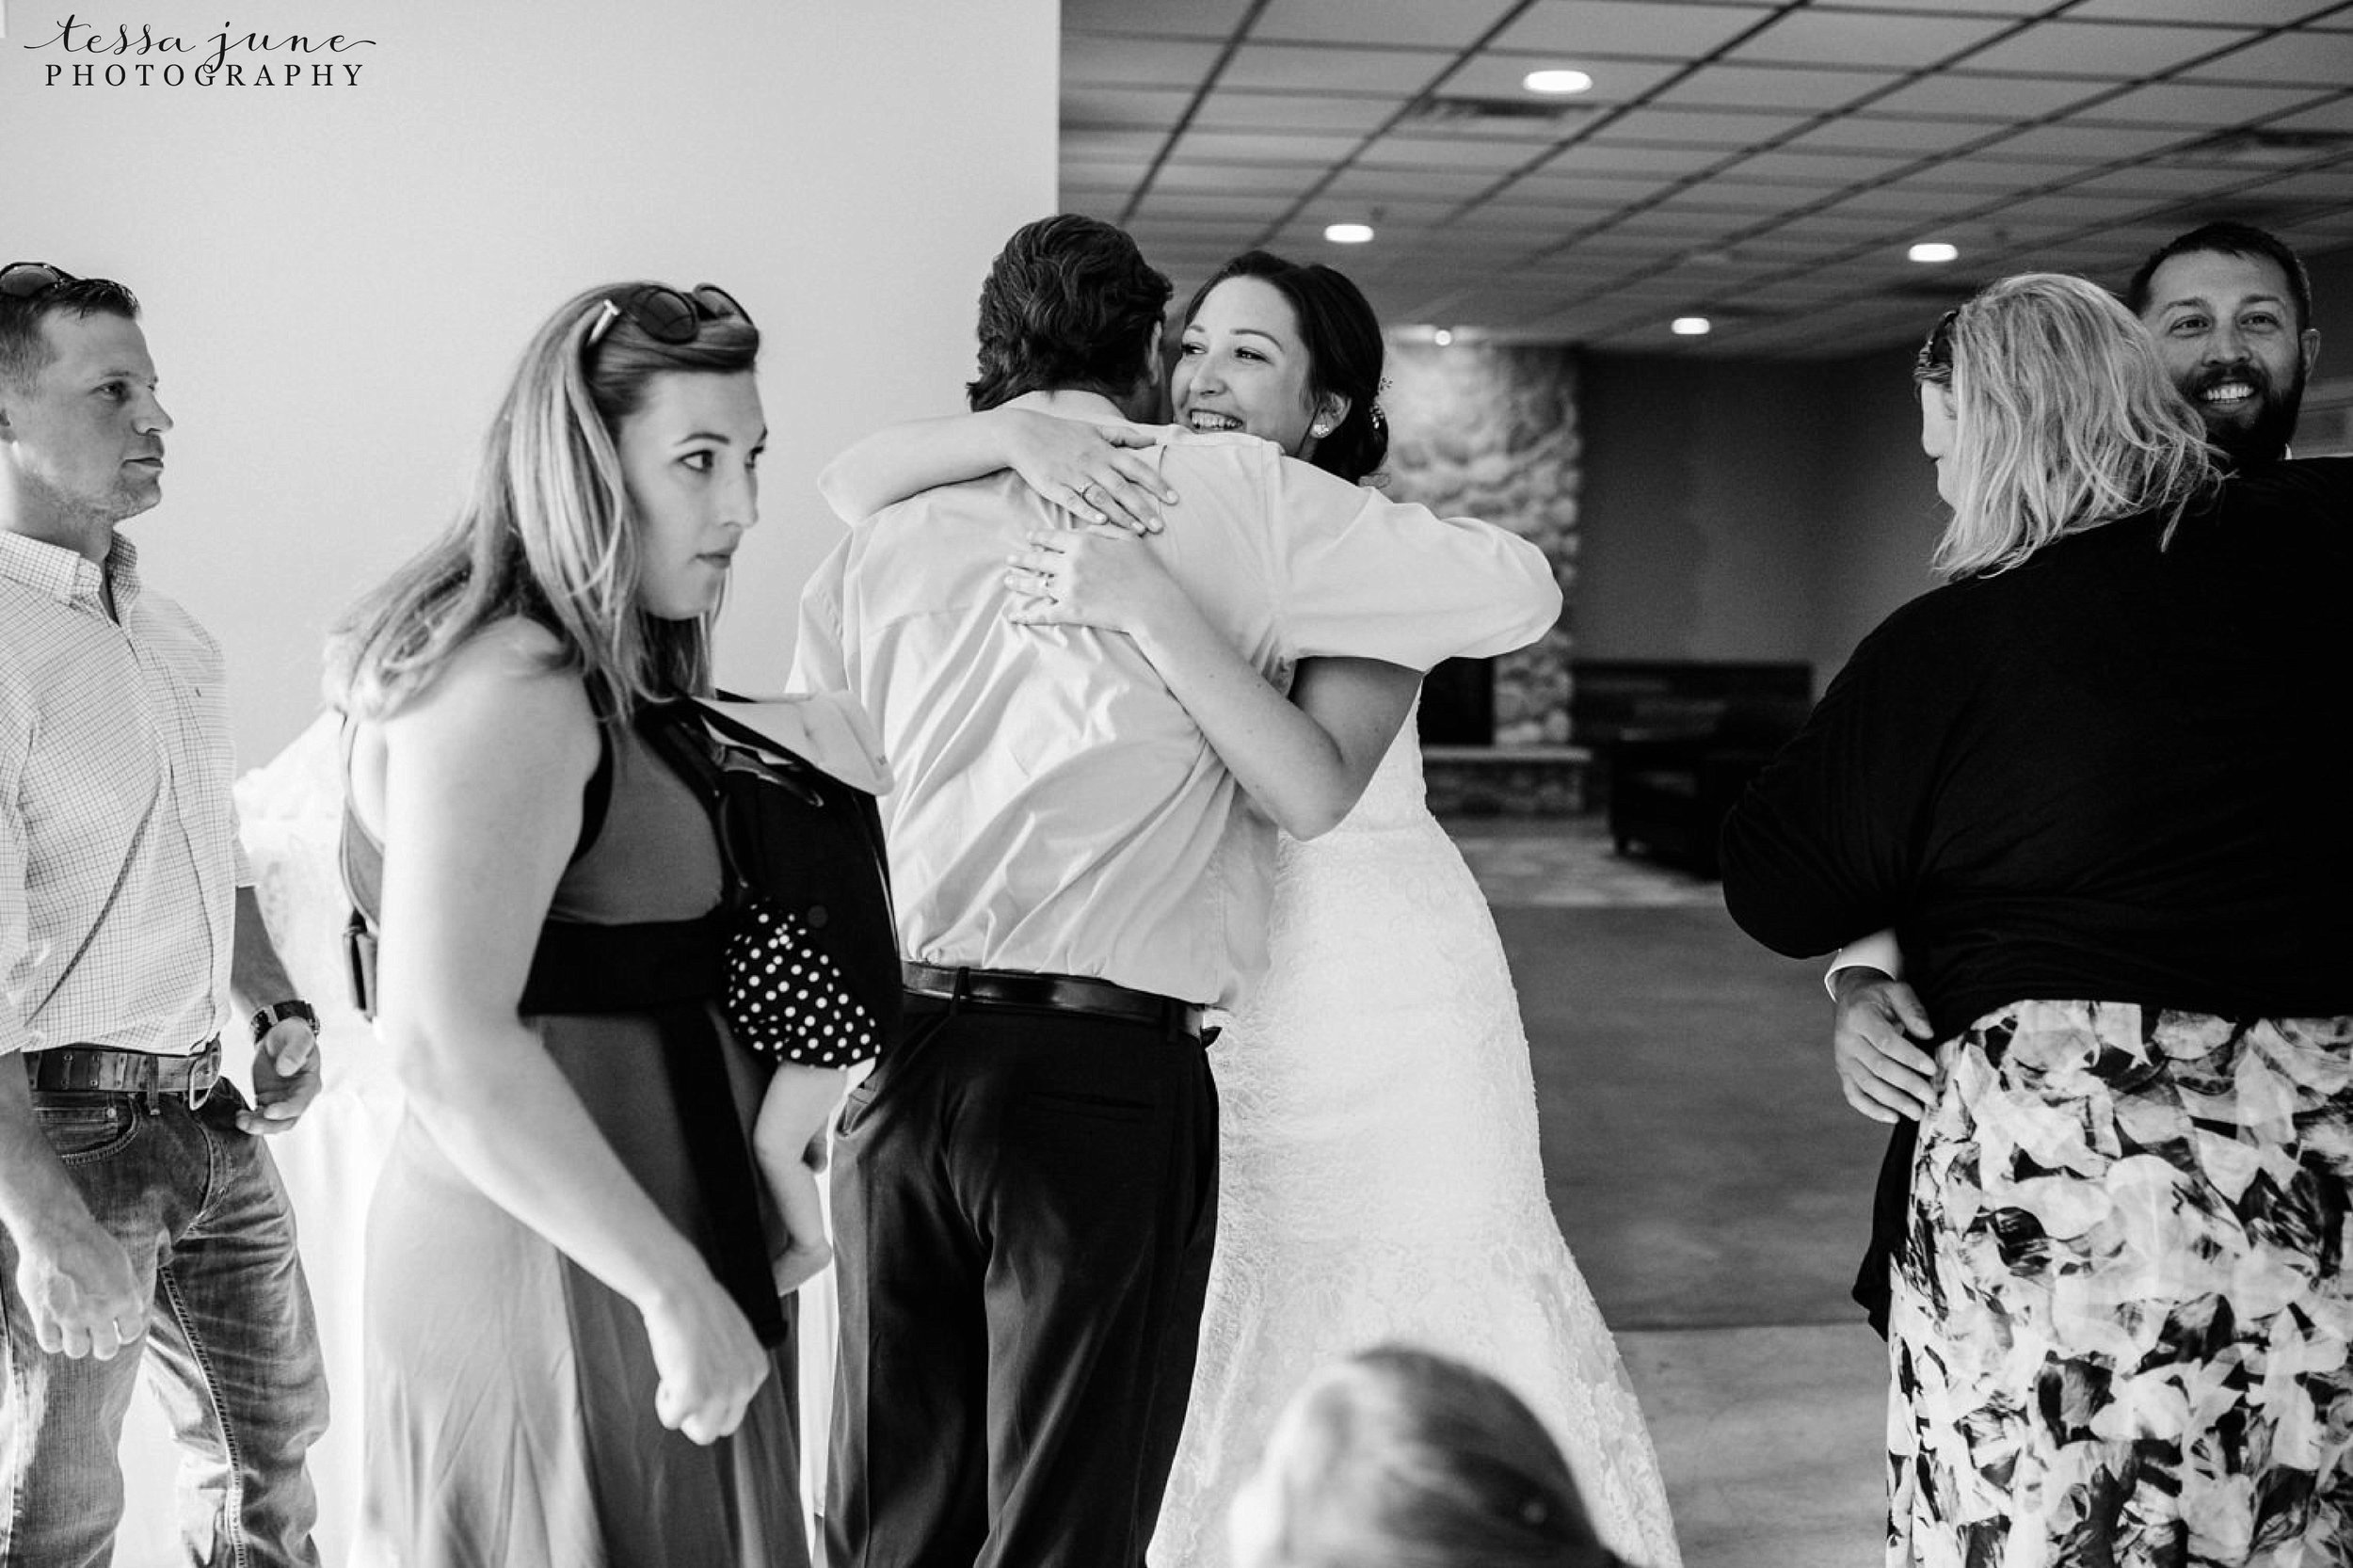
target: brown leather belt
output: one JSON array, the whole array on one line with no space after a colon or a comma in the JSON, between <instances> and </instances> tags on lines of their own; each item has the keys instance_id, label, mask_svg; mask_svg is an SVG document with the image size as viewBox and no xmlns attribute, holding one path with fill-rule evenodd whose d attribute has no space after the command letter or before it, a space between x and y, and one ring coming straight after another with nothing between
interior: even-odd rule
<instances>
[{"instance_id":1,"label":"brown leather belt","mask_svg":"<svg viewBox=\"0 0 2353 1568\"><path fill-rule=\"evenodd\" d=\"M1071 1012L1161 1026L1197 1041L1203 1032L1203 1007L1093 978L1032 972L946 968L908 962L902 964L904 987L912 995L970 1004Z\"/></svg>"},{"instance_id":2,"label":"brown leather belt","mask_svg":"<svg viewBox=\"0 0 2353 1568\"><path fill-rule=\"evenodd\" d=\"M72 1094L117 1094L143 1096L152 1106L163 1094L185 1095L192 1108L202 1104L220 1077L220 1045L216 1035L185 1055L167 1055L88 1045L70 1045L24 1053L31 1089L37 1092Z\"/></svg>"}]
</instances>

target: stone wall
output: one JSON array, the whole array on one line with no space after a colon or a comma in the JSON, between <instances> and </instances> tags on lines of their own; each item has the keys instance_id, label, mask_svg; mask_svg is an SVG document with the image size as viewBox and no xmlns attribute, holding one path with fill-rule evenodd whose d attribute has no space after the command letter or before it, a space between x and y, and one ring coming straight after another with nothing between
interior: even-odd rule
<instances>
[{"instance_id":1,"label":"stone wall","mask_svg":"<svg viewBox=\"0 0 2353 1568\"><path fill-rule=\"evenodd\" d=\"M1391 424L1386 489L1391 496L1423 503L1442 514L1481 517L1533 540L1548 556L1565 596L1574 591L1581 450L1577 404L1577 368L1573 351L1563 346L1391 342L1386 359L1391 387L1381 399ZM1535 646L1495 661L1495 744L1500 747L1556 744L1569 740L1570 635L1558 626Z\"/></svg>"}]
</instances>

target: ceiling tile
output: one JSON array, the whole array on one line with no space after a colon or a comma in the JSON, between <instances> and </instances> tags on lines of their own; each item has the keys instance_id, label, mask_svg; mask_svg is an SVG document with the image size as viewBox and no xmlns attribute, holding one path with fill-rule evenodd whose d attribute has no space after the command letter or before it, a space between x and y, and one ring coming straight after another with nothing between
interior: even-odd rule
<instances>
[{"instance_id":1,"label":"ceiling tile","mask_svg":"<svg viewBox=\"0 0 2353 1568\"><path fill-rule=\"evenodd\" d=\"M1524 88L1524 77L1547 60L1530 56L1485 51L1469 57L1441 84L1437 90L1444 95L1488 97L1534 102L1546 101ZM1617 59L1579 61L1594 80L1591 91L1567 100L1554 100L1568 108L1593 104L1624 104L1651 91L1685 67L1674 61Z\"/></svg>"},{"instance_id":2,"label":"ceiling tile","mask_svg":"<svg viewBox=\"0 0 2353 1568\"><path fill-rule=\"evenodd\" d=\"M1216 42L1119 37L1090 33L1070 33L1063 38L1062 72L1065 85L1196 88L1221 54L1223 46Z\"/></svg>"},{"instance_id":3,"label":"ceiling tile","mask_svg":"<svg viewBox=\"0 0 2353 1568\"><path fill-rule=\"evenodd\" d=\"M1341 170L1326 188L1327 194L1369 200L1444 201L1450 207L1460 206L1495 185L1495 175L1484 171L1374 168L1361 164Z\"/></svg>"},{"instance_id":4,"label":"ceiling tile","mask_svg":"<svg viewBox=\"0 0 2353 1568\"><path fill-rule=\"evenodd\" d=\"M1058 185L1057 203L1058 209L1115 222L1126 204L1126 192L1096 187L1075 187L1066 181Z\"/></svg>"},{"instance_id":5,"label":"ceiling tile","mask_svg":"<svg viewBox=\"0 0 2353 1568\"><path fill-rule=\"evenodd\" d=\"M1519 168L1545 156L1545 148L1538 143L1482 140L1460 137L1441 138L1393 131L1371 143L1359 157L1360 164L1376 167L1440 171L1439 178L1448 178L1452 171L1476 170L1489 177Z\"/></svg>"},{"instance_id":6,"label":"ceiling tile","mask_svg":"<svg viewBox=\"0 0 2353 1568\"><path fill-rule=\"evenodd\" d=\"M1193 191L1170 189L1156 184L1138 208L1138 216L1161 221L1210 218L1244 223L1272 222L1288 213L1296 200L1293 192Z\"/></svg>"},{"instance_id":7,"label":"ceiling tile","mask_svg":"<svg viewBox=\"0 0 2353 1568\"><path fill-rule=\"evenodd\" d=\"M2216 170L2176 168L2145 163L2093 177L2070 187L2098 194L2130 195L2154 199L2195 195L2214 189L2217 178Z\"/></svg>"},{"instance_id":8,"label":"ceiling tile","mask_svg":"<svg viewBox=\"0 0 2353 1568\"><path fill-rule=\"evenodd\" d=\"M2097 124L2075 120L2036 126L1992 144L1985 151L1997 157L2050 160L2073 165L2104 164L2144 156L2199 135L2178 123L2164 127Z\"/></svg>"},{"instance_id":9,"label":"ceiling tile","mask_svg":"<svg viewBox=\"0 0 2353 1568\"><path fill-rule=\"evenodd\" d=\"M1788 212L1794 204L1817 199L1825 192L1793 190L1786 186L1753 186L1734 179L1721 177L1691 184L1662 199L1657 205L1662 208L1743 214L1753 216Z\"/></svg>"},{"instance_id":10,"label":"ceiling tile","mask_svg":"<svg viewBox=\"0 0 2353 1568\"><path fill-rule=\"evenodd\" d=\"M2150 198L2115 192L2096 193L2075 187L2049 194L2025 198L1988 215L1990 221L2003 225L2043 223L2054 226L2091 228L2109 223L2125 221L2156 204Z\"/></svg>"},{"instance_id":11,"label":"ceiling tile","mask_svg":"<svg viewBox=\"0 0 2353 1568\"><path fill-rule=\"evenodd\" d=\"M1322 166L1305 165L1286 167L1199 163L1172 159L1161 166L1153 179L1154 191L1212 193L1228 190L1257 194L1284 194L1294 197L1312 187L1326 173Z\"/></svg>"},{"instance_id":12,"label":"ceiling tile","mask_svg":"<svg viewBox=\"0 0 2353 1568\"><path fill-rule=\"evenodd\" d=\"M2266 122L2266 129L2330 131L2353 131L2353 94L2348 94Z\"/></svg>"},{"instance_id":13,"label":"ceiling tile","mask_svg":"<svg viewBox=\"0 0 2353 1568\"><path fill-rule=\"evenodd\" d=\"M1364 141L1363 136L1233 131L1202 126L1197 122L1181 136L1171 152L1174 158L1210 164L1280 164L1294 167L1325 168L1351 155Z\"/></svg>"},{"instance_id":14,"label":"ceiling tile","mask_svg":"<svg viewBox=\"0 0 2353 1568\"><path fill-rule=\"evenodd\" d=\"M1864 152L1807 152L1785 150L1764 152L1736 164L1728 173L1733 177L1756 181L1762 184L1783 184L1814 188L1835 188L1887 176L1918 161L1921 154L1906 148L1879 157Z\"/></svg>"},{"instance_id":15,"label":"ceiling tile","mask_svg":"<svg viewBox=\"0 0 2353 1568\"><path fill-rule=\"evenodd\" d=\"M1253 0L1153 0L1148 4L1138 4L1136 0L1062 0L1061 12L1065 40L1073 31L1089 30L1223 39L1230 36L1249 11Z\"/></svg>"},{"instance_id":16,"label":"ceiling tile","mask_svg":"<svg viewBox=\"0 0 2353 1568\"><path fill-rule=\"evenodd\" d=\"M1688 148L1636 146L1593 140L1573 144L1542 165L1536 173L1545 177L1622 174L1657 174L1681 177L1715 159L1698 160Z\"/></svg>"},{"instance_id":17,"label":"ceiling tile","mask_svg":"<svg viewBox=\"0 0 2353 1568\"><path fill-rule=\"evenodd\" d=\"M2114 80L2155 75L2253 36L2216 28L2055 21L2041 23L1972 56L1967 65L1973 70L2077 74Z\"/></svg>"},{"instance_id":18,"label":"ceiling tile","mask_svg":"<svg viewBox=\"0 0 2353 1568\"><path fill-rule=\"evenodd\" d=\"M1805 111L1761 113L1699 108L1669 109L1644 105L1630 111L1596 133L1596 139L1672 144L1728 150L1743 148L1781 137L1806 123L1810 117Z\"/></svg>"},{"instance_id":19,"label":"ceiling tile","mask_svg":"<svg viewBox=\"0 0 2353 1568\"><path fill-rule=\"evenodd\" d=\"M1075 158L1116 158L1146 160L1158 154L1167 139L1165 134L1156 130L1064 127L1060 139L1060 152L1064 164Z\"/></svg>"},{"instance_id":20,"label":"ceiling tile","mask_svg":"<svg viewBox=\"0 0 2353 1568\"><path fill-rule=\"evenodd\" d=\"M1165 89L1124 89L1065 86L1061 96L1061 121L1065 128L1166 129L1175 125L1193 100L1191 91Z\"/></svg>"},{"instance_id":21,"label":"ceiling tile","mask_svg":"<svg viewBox=\"0 0 2353 1568\"><path fill-rule=\"evenodd\" d=\"M2226 8L2214 0L2084 0L2069 13L2071 20L2210 23L2219 19L2246 25L2274 25L2297 22L2340 5L2343 0L2230 0Z\"/></svg>"},{"instance_id":22,"label":"ceiling tile","mask_svg":"<svg viewBox=\"0 0 2353 1568\"><path fill-rule=\"evenodd\" d=\"M2299 32L2274 36L2185 72L2183 81L2232 81L2282 86L2307 85L2318 88L2340 88L2353 80L2353 33Z\"/></svg>"},{"instance_id":23,"label":"ceiling tile","mask_svg":"<svg viewBox=\"0 0 2353 1568\"><path fill-rule=\"evenodd\" d=\"M1973 154L1934 163L1906 177L1916 184L1947 188L1956 191L2010 192L2061 183L2076 170L2066 164L2000 157L1998 151Z\"/></svg>"},{"instance_id":24,"label":"ceiling tile","mask_svg":"<svg viewBox=\"0 0 2353 1568\"><path fill-rule=\"evenodd\" d=\"M1624 236L1664 238L1685 246L1712 243L1758 226L1759 215L1681 209L1655 206L1634 213L1612 227L1612 232Z\"/></svg>"},{"instance_id":25,"label":"ceiling tile","mask_svg":"<svg viewBox=\"0 0 2353 1568\"><path fill-rule=\"evenodd\" d=\"M2023 16L2049 9L2049 0L1815 0L1816 8L1826 10L1861 9L1954 14Z\"/></svg>"},{"instance_id":26,"label":"ceiling tile","mask_svg":"<svg viewBox=\"0 0 2353 1568\"><path fill-rule=\"evenodd\" d=\"M1906 86L1872 103L1873 114L1896 114L1996 121L2038 119L2056 114L2105 89L2091 82L1951 72L1942 72Z\"/></svg>"},{"instance_id":27,"label":"ceiling tile","mask_svg":"<svg viewBox=\"0 0 2353 1568\"><path fill-rule=\"evenodd\" d=\"M2322 94L2310 88L2194 85L2183 81L2142 86L2084 110L2082 119L2108 121L2213 128L2227 127L2265 119L2305 106Z\"/></svg>"},{"instance_id":28,"label":"ceiling tile","mask_svg":"<svg viewBox=\"0 0 2353 1568\"><path fill-rule=\"evenodd\" d=\"M1316 47L1250 42L1236 50L1220 80L1220 86L1291 91L1407 92L1418 90L1451 65L1452 55L1426 50L1382 50L1337 46Z\"/></svg>"},{"instance_id":29,"label":"ceiling tile","mask_svg":"<svg viewBox=\"0 0 2353 1568\"><path fill-rule=\"evenodd\" d=\"M1840 117L1807 131L1786 145L1793 150L1833 149L1887 152L1921 151L1940 152L1986 137L1993 130L1984 122L1882 114L1885 99L1865 113Z\"/></svg>"},{"instance_id":30,"label":"ceiling tile","mask_svg":"<svg viewBox=\"0 0 2353 1568\"><path fill-rule=\"evenodd\" d=\"M1081 189L1092 195L1116 194L1122 199L1140 185L1149 168L1149 164L1132 162L1064 159L1058 168L1058 182L1064 190Z\"/></svg>"},{"instance_id":31,"label":"ceiling tile","mask_svg":"<svg viewBox=\"0 0 2353 1568\"><path fill-rule=\"evenodd\" d=\"M1810 64L1831 61L1852 65L1919 69L1934 65L1996 37L2016 23L2001 17L1951 17L1888 15L1862 12L1800 11L1787 13L1726 56L1735 61L1767 60Z\"/></svg>"},{"instance_id":32,"label":"ceiling tile","mask_svg":"<svg viewBox=\"0 0 2353 1568\"><path fill-rule=\"evenodd\" d=\"M1832 213L1865 213L1925 218L1950 215L1956 204L1952 191L1899 184L1876 186L1855 192L1823 210Z\"/></svg>"},{"instance_id":33,"label":"ceiling tile","mask_svg":"<svg viewBox=\"0 0 2353 1568\"><path fill-rule=\"evenodd\" d=\"M1580 64L1579 53L1616 54L1675 59L1702 58L1772 15L1771 10L1761 7L1659 5L1631 0L1540 0L1495 40L1495 48L1560 55L1564 63Z\"/></svg>"},{"instance_id":34,"label":"ceiling tile","mask_svg":"<svg viewBox=\"0 0 2353 1568\"><path fill-rule=\"evenodd\" d=\"M1395 116L1401 105L1396 96L1321 94L1238 90L1223 84L1204 100L1193 124L1209 129L1273 131L1353 132L1360 136L1379 127Z\"/></svg>"},{"instance_id":35,"label":"ceiling tile","mask_svg":"<svg viewBox=\"0 0 2353 1568\"><path fill-rule=\"evenodd\" d=\"M1337 40L1362 44L1427 46L1456 50L1468 47L1513 7L1513 0L1449 0L1435 6L1425 0L1271 0L1252 28L1251 37L1259 40L1321 43Z\"/></svg>"},{"instance_id":36,"label":"ceiling tile","mask_svg":"<svg viewBox=\"0 0 2353 1568\"><path fill-rule=\"evenodd\" d=\"M1808 109L1822 113L1836 111L1901 79L1892 72L1843 72L1749 65L1708 65L1660 92L1657 103L1676 107L1703 104L1755 109Z\"/></svg>"}]
</instances>

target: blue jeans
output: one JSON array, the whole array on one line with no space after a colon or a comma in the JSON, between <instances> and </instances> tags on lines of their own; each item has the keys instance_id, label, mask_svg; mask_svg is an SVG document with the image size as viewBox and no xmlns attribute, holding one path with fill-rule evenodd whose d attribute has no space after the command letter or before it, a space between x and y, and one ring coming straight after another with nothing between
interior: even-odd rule
<instances>
[{"instance_id":1,"label":"blue jeans","mask_svg":"<svg viewBox=\"0 0 2353 1568\"><path fill-rule=\"evenodd\" d=\"M155 1279L144 1340L107 1362L41 1351L16 1287L17 1248L3 1231L0 1241L0 1568L105 1568L124 1503L116 1448L140 1365L148 1365L183 1451L180 1483L183 1532L190 1563L254 1568L317 1564L311 1533L317 1508L304 1461L328 1418L325 1376L290 1206L266 1148L233 1124L243 1100L225 1080L199 1111L168 1095L152 1112L135 1096L35 1093L40 1124L95 1217Z\"/></svg>"}]
</instances>

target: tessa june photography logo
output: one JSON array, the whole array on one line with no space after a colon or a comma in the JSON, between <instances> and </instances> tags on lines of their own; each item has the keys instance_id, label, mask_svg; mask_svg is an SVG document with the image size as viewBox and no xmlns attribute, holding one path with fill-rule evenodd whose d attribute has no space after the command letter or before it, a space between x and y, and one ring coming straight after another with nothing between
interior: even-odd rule
<instances>
[{"instance_id":1,"label":"tessa june photography logo","mask_svg":"<svg viewBox=\"0 0 2353 1568\"><path fill-rule=\"evenodd\" d=\"M44 87L352 88L360 84L365 62L344 57L376 46L376 40L343 35L240 31L226 22L218 31L199 35L159 31L152 24L91 24L70 12L47 37L29 40L21 46L27 51L49 52L41 72Z\"/></svg>"}]
</instances>

